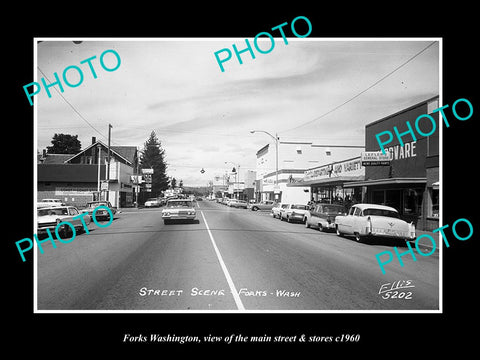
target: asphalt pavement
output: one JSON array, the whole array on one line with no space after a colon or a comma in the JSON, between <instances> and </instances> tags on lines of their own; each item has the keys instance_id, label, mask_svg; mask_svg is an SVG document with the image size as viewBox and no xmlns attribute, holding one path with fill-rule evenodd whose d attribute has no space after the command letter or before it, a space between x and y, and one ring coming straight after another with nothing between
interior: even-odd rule
<instances>
[{"instance_id":1,"label":"asphalt pavement","mask_svg":"<svg viewBox=\"0 0 480 360\"><path fill-rule=\"evenodd\" d=\"M403 268L396 260L386 266L386 274L382 274L374 255L400 245L386 241L366 244L358 243L352 238L342 238L333 233L326 233L306 228L302 223L287 223L271 217L269 213L231 208L209 201L199 201L197 209L197 222L164 225L161 216L161 208L145 209L124 209L109 227L101 228L89 224L90 234L80 234L69 244L58 243L55 250L50 243L43 243L45 254L36 253L37 264L36 305L38 310L106 311L110 310L141 311L353 311L375 310L396 311L403 310L436 311L440 305L439 282L439 252L427 257L417 256L417 262L409 255L402 256ZM407 247L399 247L400 251L408 251Z\"/></svg>"}]
</instances>

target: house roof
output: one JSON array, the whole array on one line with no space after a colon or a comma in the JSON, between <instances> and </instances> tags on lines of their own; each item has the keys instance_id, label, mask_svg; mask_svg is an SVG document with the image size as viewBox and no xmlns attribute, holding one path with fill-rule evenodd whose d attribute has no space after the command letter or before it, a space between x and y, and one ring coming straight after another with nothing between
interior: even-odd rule
<instances>
[{"instance_id":1,"label":"house roof","mask_svg":"<svg viewBox=\"0 0 480 360\"><path fill-rule=\"evenodd\" d=\"M45 164L63 164L65 161L73 156L73 154L51 154L47 153L43 159L42 163Z\"/></svg>"},{"instance_id":2,"label":"house roof","mask_svg":"<svg viewBox=\"0 0 480 360\"><path fill-rule=\"evenodd\" d=\"M136 150L136 146L110 146L110 150L113 156L125 162L129 165L133 166ZM102 146L106 151L109 147L99 140L94 143L83 149L78 153L65 160L64 163L68 163L69 162L89 149L98 145Z\"/></svg>"}]
</instances>

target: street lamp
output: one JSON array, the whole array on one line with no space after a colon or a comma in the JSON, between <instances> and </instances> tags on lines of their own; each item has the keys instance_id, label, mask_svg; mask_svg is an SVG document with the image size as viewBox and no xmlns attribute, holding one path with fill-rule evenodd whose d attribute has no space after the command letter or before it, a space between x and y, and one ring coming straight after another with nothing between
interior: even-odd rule
<instances>
[{"instance_id":1,"label":"street lamp","mask_svg":"<svg viewBox=\"0 0 480 360\"><path fill-rule=\"evenodd\" d=\"M275 142L275 146L276 162L276 174L275 187L277 190L278 186L278 140L279 140L277 132L274 137L273 135L266 131L260 130L252 130L249 132L253 134L256 132L261 132L266 134L270 136Z\"/></svg>"}]
</instances>

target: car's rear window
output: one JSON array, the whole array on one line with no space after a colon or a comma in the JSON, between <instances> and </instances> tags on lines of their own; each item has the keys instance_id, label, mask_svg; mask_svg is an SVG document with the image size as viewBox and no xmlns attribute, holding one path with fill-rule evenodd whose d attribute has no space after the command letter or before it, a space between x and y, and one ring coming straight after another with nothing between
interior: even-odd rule
<instances>
[{"instance_id":1,"label":"car's rear window","mask_svg":"<svg viewBox=\"0 0 480 360\"><path fill-rule=\"evenodd\" d=\"M39 215L37 216L54 215L68 215L68 211L67 208L58 208L52 209L46 208L44 209L39 209L37 213Z\"/></svg>"},{"instance_id":2,"label":"car's rear window","mask_svg":"<svg viewBox=\"0 0 480 360\"><path fill-rule=\"evenodd\" d=\"M299 209L306 210L308 209L307 205L303 205L295 204L296 205L292 205L291 208L292 209Z\"/></svg>"},{"instance_id":3,"label":"car's rear window","mask_svg":"<svg viewBox=\"0 0 480 360\"><path fill-rule=\"evenodd\" d=\"M371 215L389 217L396 218L400 218L398 212L390 210L384 209L378 209L372 208L370 209L364 209L363 211L363 215L366 216Z\"/></svg>"},{"instance_id":4,"label":"car's rear window","mask_svg":"<svg viewBox=\"0 0 480 360\"><path fill-rule=\"evenodd\" d=\"M328 205L324 205L323 208L323 212L332 213L338 212L339 213L343 212L343 207L341 206Z\"/></svg>"}]
</instances>

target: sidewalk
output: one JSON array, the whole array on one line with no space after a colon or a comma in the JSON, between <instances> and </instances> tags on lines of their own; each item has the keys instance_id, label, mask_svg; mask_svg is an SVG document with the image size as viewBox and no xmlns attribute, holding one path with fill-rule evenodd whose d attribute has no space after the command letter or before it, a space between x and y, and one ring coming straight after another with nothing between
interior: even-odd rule
<instances>
[{"instance_id":1,"label":"sidewalk","mask_svg":"<svg viewBox=\"0 0 480 360\"><path fill-rule=\"evenodd\" d=\"M416 241L421 251L427 253L431 251L434 246L435 246L435 252L438 252L440 247L443 246L443 239L440 238L440 232L436 232L420 230L416 229L416 238L422 237L418 241L414 240L410 241L411 246L414 247ZM431 238L435 239L435 245L432 243ZM420 235L428 235L431 237L423 236ZM441 242L439 244L439 238Z\"/></svg>"}]
</instances>

